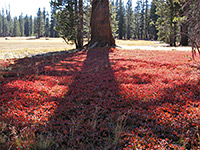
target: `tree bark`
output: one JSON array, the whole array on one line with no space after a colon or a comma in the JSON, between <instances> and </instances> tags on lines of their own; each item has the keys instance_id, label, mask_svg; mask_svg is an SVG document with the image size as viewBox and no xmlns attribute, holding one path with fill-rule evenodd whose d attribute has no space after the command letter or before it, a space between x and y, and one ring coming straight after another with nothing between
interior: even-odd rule
<instances>
[{"instance_id":1,"label":"tree bark","mask_svg":"<svg viewBox=\"0 0 200 150\"><path fill-rule=\"evenodd\" d=\"M115 41L112 35L112 33L110 23L109 3L108 1L109 0L93 0L92 3L92 11L90 24L91 28L91 40L88 44L88 47L100 47L111 46L115 46Z\"/></svg>"},{"instance_id":2,"label":"tree bark","mask_svg":"<svg viewBox=\"0 0 200 150\"><path fill-rule=\"evenodd\" d=\"M182 23L181 26L181 38L180 45L184 46L188 46L188 27L186 23Z\"/></svg>"},{"instance_id":3,"label":"tree bark","mask_svg":"<svg viewBox=\"0 0 200 150\"><path fill-rule=\"evenodd\" d=\"M78 33L77 38L78 44L78 48L82 48L83 46L83 1L81 0L79 0L79 22Z\"/></svg>"}]
</instances>

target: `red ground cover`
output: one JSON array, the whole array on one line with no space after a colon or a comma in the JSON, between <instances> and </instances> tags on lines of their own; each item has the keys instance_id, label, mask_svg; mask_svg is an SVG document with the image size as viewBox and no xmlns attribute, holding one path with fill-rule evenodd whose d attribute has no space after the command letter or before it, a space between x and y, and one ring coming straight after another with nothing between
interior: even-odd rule
<instances>
[{"instance_id":1,"label":"red ground cover","mask_svg":"<svg viewBox=\"0 0 200 150\"><path fill-rule=\"evenodd\" d=\"M79 52L72 54L67 54L28 58L21 59L17 60L1 61L0 65L14 72L16 76L1 77L0 86L0 110L1 114L0 119L0 148L25 149L33 148L60 149L138 149L200 149L200 72L198 62L192 61L190 57L191 52L165 51L119 50L121 49L96 48L85 52Z\"/></svg>"}]
</instances>

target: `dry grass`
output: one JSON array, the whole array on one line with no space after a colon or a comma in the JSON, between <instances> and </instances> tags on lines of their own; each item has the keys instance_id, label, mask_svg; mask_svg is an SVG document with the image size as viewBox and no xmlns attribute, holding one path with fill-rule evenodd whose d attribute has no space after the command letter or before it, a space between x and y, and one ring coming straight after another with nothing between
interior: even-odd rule
<instances>
[{"instance_id":1,"label":"dry grass","mask_svg":"<svg viewBox=\"0 0 200 150\"><path fill-rule=\"evenodd\" d=\"M0 59L19 58L40 54L51 52L63 51L72 49L76 48L74 44L66 44L63 39L59 38L46 38L36 39L33 37L10 37L6 40L5 38L0 38ZM154 46L159 45L159 42L155 41L135 40L116 40L116 44L121 46L125 45L126 46Z\"/></svg>"},{"instance_id":2,"label":"dry grass","mask_svg":"<svg viewBox=\"0 0 200 150\"><path fill-rule=\"evenodd\" d=\"M67 50L76 48L75 47L75 45L66 44L63 39L59 38L50 38L46 39L46 38L37 39L28 37L29 38L23 37L19 37L21 38L8 38L8 40L5 40L5 38L0 38L0 59L12 58L13 57L19 57L28 56L34 54L38 54L52 52Z\"/></svg>"},{"instance_id":3,"label":"dry grass","mask_svg":"<svg viewBox=\"0 0 200 150\"><path fill-rule=\"evenodd\" d=\"M158 41L154 41L142 40L116 40L116 44L119 45L134 46L156 46L160 45Z\"/></svg>"},{"instance_id":4,"label":"dry grass","mask_svg":"<svg viewBox=\"0 0 200 150\"><path fill-rule=\"evenodd\" d=\"M19 38L8 38L8 40L5 40L5 38L0 38L0 50L14 50L31 49L39 50L44 49L63 49L61 50L65 49L74 48L74 45L67 45L64 41L63 39L59 38L44 38L38 39L27 37L29 38L23 37Z\"/></svg>"}]
</instances>

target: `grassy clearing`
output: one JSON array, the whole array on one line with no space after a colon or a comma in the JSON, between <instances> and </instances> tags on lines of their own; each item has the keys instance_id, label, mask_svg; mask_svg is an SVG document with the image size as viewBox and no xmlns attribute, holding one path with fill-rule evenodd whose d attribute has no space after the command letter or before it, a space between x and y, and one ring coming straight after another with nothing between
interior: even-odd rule
<instances>
[{"instance_id":1,"label":"grassy clearing","mask_svg":"<svg viewBox=\"0 0 200 150\"><path fill-rule=\"evenodd\" d=\"M49 39L44 38L38 39L31 38L27 38L21 37L23 38L10 38L7 40L4 39L6 38L0 38L0 59L4 59L16 57L18 58L27 56L32 55L44 53L61 51L66 50L73 49L76 47L73 45L67 44L60 38L47 38Z\"/></svg>"},{"instance_id":2,"label":"grassy clearing","mask_svg":"<svg viewBox=\"0 0 200 150\"><path fill-rule=\"evenodd\" d=\"M141 40L116 40L116 44L119 45L134 46L157 46L161 45L159 41L155 41Z\"/></svg>"},{"instance_id":3,"label":"grassy clearing","mask_svg":"<svg viewBox=\"0 0 200 150\"><path fill-rule=\"evenodd\" d=\"M19 58L32 55L44 53L53 52L63 51L72 49L76 48L74 44L66 44L63 39L59 38L46 38L36 39L33 37L9 37L6 41L5 38L0 38L0 59L7 59L15 57L15 58ZM135 40L116 40L116 44L118 45L135 46L158 46L160 45L159 42L155 41Z\"/></svg>"}]
</instances>

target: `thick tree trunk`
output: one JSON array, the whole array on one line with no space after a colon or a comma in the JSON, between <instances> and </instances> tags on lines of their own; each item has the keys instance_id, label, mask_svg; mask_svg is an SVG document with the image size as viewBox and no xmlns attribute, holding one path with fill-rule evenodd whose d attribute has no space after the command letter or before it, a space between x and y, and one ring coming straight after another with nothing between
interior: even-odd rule
<instances>
[{"instance_id":1,"label":"thick tree trunk","mask_svg":"<svg viewBox=\"0 0 200 150\"><path fill-rule=\"evenodd\" d=\"M92 10L90 26L91 26L91 41L89 42L88 47L98 47L111 46L115 46L115 41L112 35L112 33L110 23L109 3L108 1L109 0L93 0L92 3Z\"/></svg>"}]
</instances>

